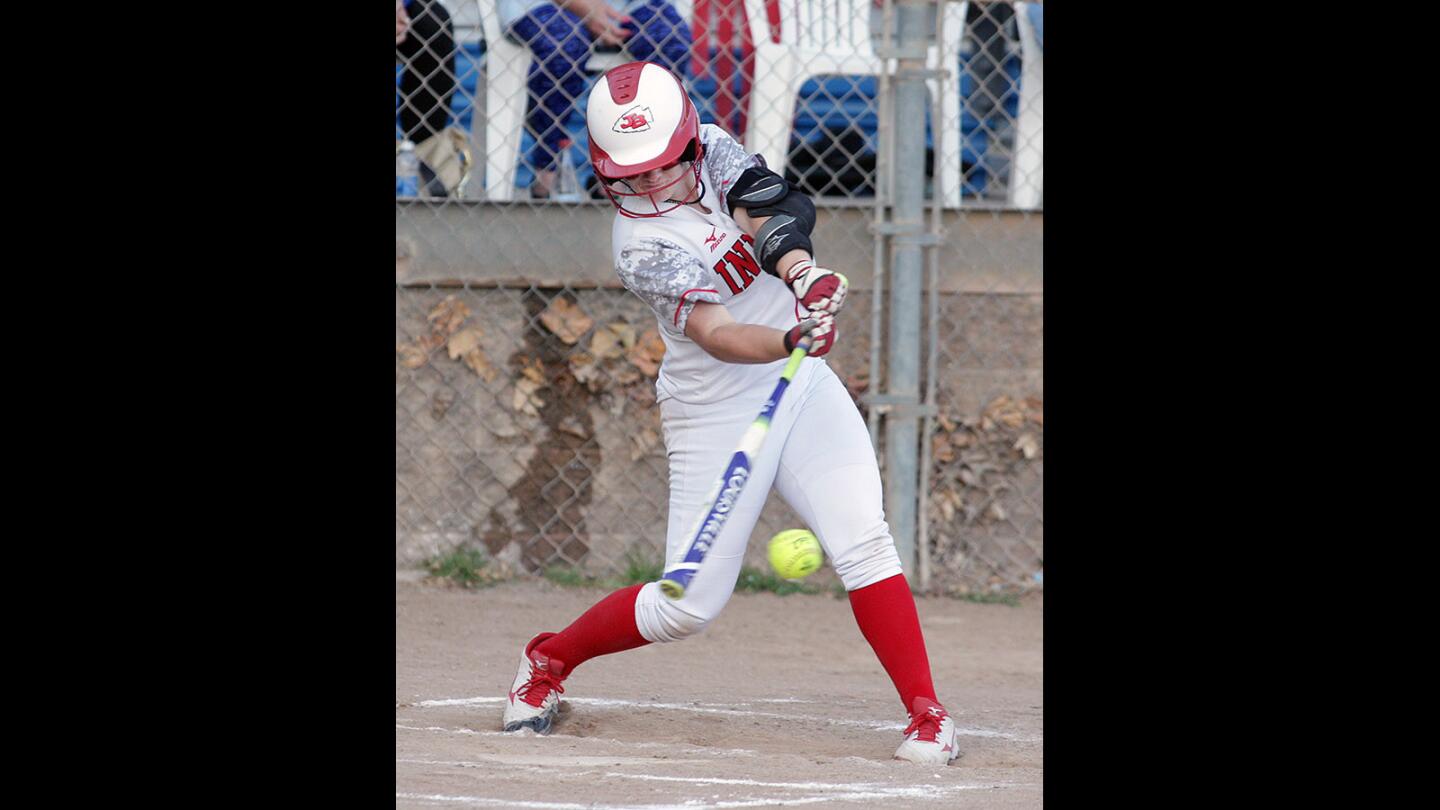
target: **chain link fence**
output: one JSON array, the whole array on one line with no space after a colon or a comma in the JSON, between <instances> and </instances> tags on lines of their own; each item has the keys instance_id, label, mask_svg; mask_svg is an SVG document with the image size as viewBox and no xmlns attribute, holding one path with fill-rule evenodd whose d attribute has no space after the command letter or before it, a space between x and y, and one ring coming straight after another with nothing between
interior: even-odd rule
<instances>
[{"instance_id":1,"label":"chain link fence","mask_svg":"<svg viewBox=\"0 0 1440 810\"><path fill-rule=\"evenodd\" d=\"M853 281L830 360L883 446L883 419L865 396L884 387L885 275L893 246L881 227L896 156L884 152L890 124L895 59L885 58L887 11L868 0L693 0L620 3L634 30L620 52L595 41L599 9L585 21L549 3L413 0L406 9L405 40L397 43L396 141L411 140L422 161L418 186L396 194L396 565L407 568L463 545L483 546L489 555L527 572L561 564L589 574L615 574L634 559L659 560L666 532L668 475L653 386L663 349L649 308L621 287L610 262L611 209L588 166L583 109L599 71L636 57L666 63L683 76L704 122L721 125L815 199L817 259ZM931 252L923 351L933 351L927 400L935 409L922 444L921 581L932 592L1015 592L1040 587L1043 567L1043 321L1040 92L1043 15L1040 3L943 3L927 62L948 72L929 81L934 113L927 116L926 184L942 237ZM801 524L773 493L753 536L763 538ZM578 195L559 184L561 160L576 168ZM751 542L749 563L764 566L764 542Z\"/></svg>"}]
</instances>

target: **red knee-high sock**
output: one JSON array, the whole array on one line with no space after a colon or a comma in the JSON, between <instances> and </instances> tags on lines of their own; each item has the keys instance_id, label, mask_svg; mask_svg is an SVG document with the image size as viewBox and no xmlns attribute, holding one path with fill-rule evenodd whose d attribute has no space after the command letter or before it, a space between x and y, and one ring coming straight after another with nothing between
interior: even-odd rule
<instances>
[{"instance_id":1,"label":"red knee-high sock","mask_svg":"<svg viewBox=\"0 0 1440 810\"><path fill-rule=\"evenodd\" d=\"M909 713L917 696L922 696L938 702L933 686L930 668L913 596L904 575L898 574L890 578L849 592L849 599L859 627L896 687L905 709Z\"/></svg>"},{"instance_id":2,"label":"red knee-high sock","mask_svg":"<svg viewBox=\"0 0 1440 810\"><path fill-rule=\"evenodd\" d=\"M535 650L562 662L568 673L590 658L635 648L650 643L639 633L635 619L635 604L639 590L644 586L636 584L613 592L597 603L559 633L535 646Z\"/></svg>"}]
</instances>

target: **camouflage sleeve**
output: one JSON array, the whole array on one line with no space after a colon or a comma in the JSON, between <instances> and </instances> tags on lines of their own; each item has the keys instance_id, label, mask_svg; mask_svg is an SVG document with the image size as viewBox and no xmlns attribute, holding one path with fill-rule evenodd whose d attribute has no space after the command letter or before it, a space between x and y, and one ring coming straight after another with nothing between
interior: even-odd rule
<instances>
[{"instance_id":1,"label":"camouflage sleeve","mask_svg":"<svg viewBox=\"0 0 1440 810\"><path fill-rule=\"evenodd\" d=\"M711 128L704 158L708 181L715 185L722 208L727 215L731 214L727 197L729 190L744 171L753 166L764 166L764 159L758 155L752 155L745 151L744 147L722 129L714 125L703 125Z\"/></svg>"},{"instance_id":2,"label":"camouflage sleeve","mask_svg":"<svg viewBox=\"0 0 1440 810\"><path fill-rule=\"evenodd\" d=\"M621 250L617 264L617 272L625 287L645 302L656 314L662 326L673 333L683 335L688 318L696 303L700 301L720 303L720 295L706 275L706 269L697 258L677 244L657 238L646 238L630 242Z\"/></svg>"}]
</instances>

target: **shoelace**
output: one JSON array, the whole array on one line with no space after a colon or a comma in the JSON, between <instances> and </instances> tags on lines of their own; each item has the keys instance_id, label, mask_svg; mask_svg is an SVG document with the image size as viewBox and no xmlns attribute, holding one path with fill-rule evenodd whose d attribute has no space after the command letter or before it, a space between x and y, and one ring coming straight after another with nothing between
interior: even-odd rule
<instances>
[{"instance_id":1,"label":"shoelace","mask_svg":"<svg viewBox=\"0 0 1440 810\"><path fill-rule=\"evenodd\" d=\"M916 739L920 741L933 742L937 741L942 718L933 715L927 711L914 718L910 724L905 730L904 735L907 739L911 733L920 732Z\"/></svg>"},{"instance_id":2,"label":"shoelace","mask_svg":"<svg viewBox=\"0 0 1440 810\"><path fill-rule=\"evenodd\" d=\"M542 670L532 665L532 677L525 682L517 692L525 703L538 708L548 696L551 690L563 694L565 690L558 679L554 678L547 670Z\"/></svg>"}]
</instances>

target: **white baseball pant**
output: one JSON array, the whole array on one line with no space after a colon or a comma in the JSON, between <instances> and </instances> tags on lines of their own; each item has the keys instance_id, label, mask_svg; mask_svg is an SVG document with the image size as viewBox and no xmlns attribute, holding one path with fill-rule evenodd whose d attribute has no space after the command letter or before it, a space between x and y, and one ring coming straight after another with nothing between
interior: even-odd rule
<instances>
[{"instance_id":1,"label":"white baseball pant","mask_svg":"<svg viewBox=\"0 0 1440 810\"><path fill-rule=\"evenodd\" d=\"M635 606L638 631L650 642L673 642L701 632L721 611L735 589L749 539L772 485L817 538L847 590L855 590L901 573L900 560L884 517L880 474L866 426L843 384L825 362L807 358L786 391L748 481L731 514L681 599L671 601L653 581L640 589ZM708 506L705 499L747 429L766 402L773 386L766 384L763 389L702 406L668 399L661 402L662 425L669 462L670 494L666 562L680 560L688 548L699 512Z\"/></svg>"}]
</instances>

